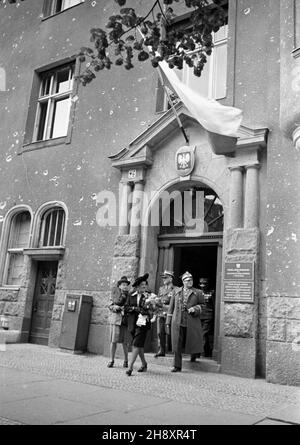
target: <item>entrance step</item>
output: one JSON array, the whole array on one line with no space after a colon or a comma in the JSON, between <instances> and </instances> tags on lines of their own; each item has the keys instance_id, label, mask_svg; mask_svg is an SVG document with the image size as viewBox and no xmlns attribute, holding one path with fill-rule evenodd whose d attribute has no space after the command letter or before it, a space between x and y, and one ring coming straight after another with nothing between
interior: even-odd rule
<instances>
[{"instance_id":1,"label":"entrance step","mask_svg":"<svg viewBox=\"0 0 300 445\"><path fill-rule=\"evenodd\" d=\"M205 358L197 358L196 362L190 362L190 356L186 355L185 357L183 354L183 368L192 370L197 371L215 373L220 373L222 367L217 362L211 359ZM173 366L173 354L168 354L164 357L159 357L155 358L153 353L145 353L147 363L151 364L151 363L167 367L171 369Z\"/></svg>"}]
</instances>

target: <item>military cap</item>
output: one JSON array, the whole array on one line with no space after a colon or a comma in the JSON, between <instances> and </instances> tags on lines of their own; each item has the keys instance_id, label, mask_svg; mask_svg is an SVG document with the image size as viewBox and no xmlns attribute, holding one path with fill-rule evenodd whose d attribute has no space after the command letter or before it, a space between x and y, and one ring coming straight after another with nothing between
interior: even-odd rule
<instances>
[{"instance_id":1,"label":"military cap","mask_svg":"<svg viewBox=\"0 0 300 445\"><path fill-rule=\"evenodd\" d=\"M160 275L163 277L172 276L170 277L174 278L174 272L166 270L164 270L164 272Z\"/></svg>"},{"instance_id":2,"label":"military cap","mask_svg":"<svg viewBox=\"0 0 300 445\"><path fill-rule=\"evenodd\" d=\"M181 277L182 282L183 281L187 279L193 279L193 277L189 272L185 272Z\"/></svg>"}]
</instances>

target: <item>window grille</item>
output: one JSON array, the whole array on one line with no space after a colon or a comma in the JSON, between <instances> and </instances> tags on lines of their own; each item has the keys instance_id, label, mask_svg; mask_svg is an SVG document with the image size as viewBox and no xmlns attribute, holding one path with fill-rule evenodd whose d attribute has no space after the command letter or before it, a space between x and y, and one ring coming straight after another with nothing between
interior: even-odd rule
<instances>
[{"instance_id":1,"label":"window grille","mask_svg":"<svg viewBox=\"0 0 300 445\"><path fill-rule=\"evenodd\" d=\"M63 244L64 229L65 221L65 212L61 209L51 209L44 214L42 220L40 240L40 247L49 247L62 246Z\"/></svg>"}]
</instances>

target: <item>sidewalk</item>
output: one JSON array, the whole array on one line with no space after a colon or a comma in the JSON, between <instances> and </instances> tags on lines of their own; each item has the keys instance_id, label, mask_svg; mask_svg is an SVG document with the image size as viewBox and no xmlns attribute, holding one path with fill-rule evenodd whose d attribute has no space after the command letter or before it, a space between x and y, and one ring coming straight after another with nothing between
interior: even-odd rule
<instances>
[{"instance_id":1,"label":"sidewalk","mask_svg":"<svg viewBox=\"0 0 300 445\"><path fill-rule=\"evenodd\" d=\"M145 373L137 373L138 363L132 376L128 378L122 365L122 360L116 360L114 368L107 368L107 358L91 354L75 355L46 347L28 344L8 344L0 354L0 377L1 383L0 424L5 425L29 424L88 425L262 425L279 425L300 424L300 388L269 384L262 380L250 380L219 374L184 369L182 373L171 374L169 365L156 364L149 354L149 370Z\"/></svg>"}]
</instances>

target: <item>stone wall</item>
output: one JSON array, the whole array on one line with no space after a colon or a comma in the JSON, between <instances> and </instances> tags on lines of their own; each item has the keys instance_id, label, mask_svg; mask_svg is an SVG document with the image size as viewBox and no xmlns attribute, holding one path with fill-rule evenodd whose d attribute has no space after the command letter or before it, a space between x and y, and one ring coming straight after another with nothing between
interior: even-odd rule
<instances>
[{"instance_id":1,"label":"stone wall","mask_svg":"<svg viewBox=\"0 0 300 445\"><path fill-rule=\"evenodd\" d=\"M255 378L256 374L257 345L258 325L258 300L260 292L259 285L259 276L258 272L259 268L259 248L260 240L259 231L256 227L252 229L230 229L226 232L225 239L225 262L255 262L254 303L228 302L224 300L223 338L222 341L222 357L221 364L222 372L246 377Z\"/></svg>"},{"instance_id":2,"label":"stone wall","mask_svg":"<svg viewBox=\"0 0 300 445\"><path fill-rule=\"evenodd\" d=\"M300 369L299 365L300 361L300 298L296 297L268 296L267 301L267 361L266 365L267 369L267 382L295 385L300 385Z\"/></svg>"}]
</instances>

